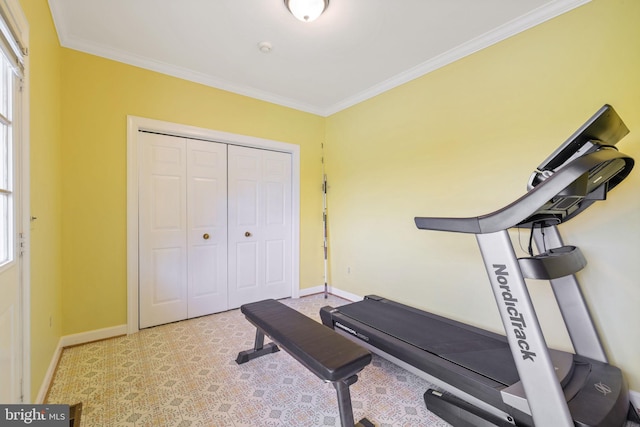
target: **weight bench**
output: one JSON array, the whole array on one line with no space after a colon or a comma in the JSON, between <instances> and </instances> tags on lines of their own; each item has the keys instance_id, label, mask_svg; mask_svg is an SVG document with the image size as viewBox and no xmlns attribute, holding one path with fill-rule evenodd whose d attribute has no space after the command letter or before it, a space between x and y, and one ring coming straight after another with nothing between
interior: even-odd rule
<instances>
[{"instance_id":1,"label":"weight bench","mask_svg":"<svg viewBox=\"0 0 640 427\"><path fill-rule=\"evenodd\" d=\"M281 303L272 299L241 305L241 311L249 322L256 326L255 344L253 349L239 352L236 362L242 364L261 356L279 351L278 345L318 377L326 382L331 382L336 389L342 427L354 427L354 421L349 386L357 381L357 373L371 362L372 357L370 352L320 323ZM356 425L366 427L374 427L372 423L365 418ZM269 336L273 342L264 346L264 335Z\"/></svg>"}]
</instances>

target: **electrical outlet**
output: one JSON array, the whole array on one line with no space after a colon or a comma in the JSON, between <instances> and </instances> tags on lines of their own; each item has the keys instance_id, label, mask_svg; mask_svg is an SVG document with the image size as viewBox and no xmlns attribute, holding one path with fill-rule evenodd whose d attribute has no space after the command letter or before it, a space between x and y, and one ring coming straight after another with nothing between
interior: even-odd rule
<instances>
[{"instance_id":1,"label":"electrical outlet","mask_svg":"<svg viewBox=\"0 0 640 427\"><path fill-rule=\"evenodd\" d=\"M347 266L347 274L351 274L351 267L349 266Z\"/></svg>"}]
</instances>

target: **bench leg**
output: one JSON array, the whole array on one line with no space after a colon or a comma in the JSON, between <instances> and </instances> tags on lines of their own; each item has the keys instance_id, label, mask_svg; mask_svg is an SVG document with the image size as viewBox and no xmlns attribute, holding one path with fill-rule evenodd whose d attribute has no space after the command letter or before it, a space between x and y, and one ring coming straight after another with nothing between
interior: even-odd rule
<instances>
[{"instance_id":1,"label":"bench leg","mask_svg":"<svg viewBox=\"0 0 640 427\"><path fill-rule=\"evenodd\" d=\"M335 382L333 384L337 392L337 396L339 409L340 418L342 427L354 427L354 422L351 399L350 397L349 384L355 382L355 380L351 382L350 381L353 377L346 380ZM357 377L354 378L357 380Z\"/></svg>"},{"instance_id":2,"label":"bench leg","mask_svg":"<svg viewBox=\"0 0 640 427\"><path fill-rule=\"evenodd\" d=\"M263 331L256 327L256 333L254 345L254 349L239 352L235 362L238 364L242 364L261 356L279 351L278 346L274 343L270 343L265 346L264 343L264 335Z\"/></svg>"},{"instance_id":3,"label":"bench leg","mask_svg":"<svg viewBox=\"0 0 640 427\"><path fill-rule=\"evenodd\" d=\"M353 376L341 381L334 382L332 383L337 391L337 395L341 425L343 427L352 427L356 426L367 427L375 427L369 420L365 418L359 421L358 424L354 424L354 420L351 400L349 386L353 384L357 381L357 375L353 375Z\"/></svg>"}]
</instances>

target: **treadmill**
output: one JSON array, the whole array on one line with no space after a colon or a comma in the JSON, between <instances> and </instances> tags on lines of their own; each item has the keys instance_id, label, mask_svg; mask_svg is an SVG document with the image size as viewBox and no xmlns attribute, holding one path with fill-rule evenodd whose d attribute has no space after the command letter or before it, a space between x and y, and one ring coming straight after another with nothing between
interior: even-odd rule
<instances>
[{"instance_id":1,"label":"treadmill","mask_svg":"<svg viewBox=\"0 0 640 427\"><path fill-rule=\"evenodd\" d=\"M323 323L381 356L426 379L438 388L426 391L424 398L428 409L454 426L623 426L627 420L640 421L629 401L628 390L620 369L609 364L575 276L587 263L578 247L563 244L557 226L576 216L597 201L605 200L607 193L627 177L634 165L634 160L614 147L629 131L611 105L604 105L536 169L529 180L526 194L507 206L487 215L467 218L416 217L415 222L419 229L475 234L506 333L501 335L373 295L366 296L364 300L336 308L325 306L320 312ZM550 281L576 354L552 350L547 347L526 287L525 278ZM530 242L529 256L517 258L508 231L512 228L528 229L537 249L535 254Z\"/></svg>"}]
</instances>

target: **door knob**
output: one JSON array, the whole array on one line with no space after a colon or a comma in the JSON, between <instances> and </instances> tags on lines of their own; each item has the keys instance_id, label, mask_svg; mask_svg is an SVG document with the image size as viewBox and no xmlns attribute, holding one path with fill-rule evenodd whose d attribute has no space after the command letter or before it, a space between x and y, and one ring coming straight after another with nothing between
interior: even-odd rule
<instances>
[{"instance_id":1,"label":"door knob","mask_svg":"<svg viewBox=\"0 0 640 427\"><path fill-rule=\"evenodd\" d=\"M208 240L210 236L208 233L206 233L203 235L203 239L205 240Z\"/></svg>"},{"instance_id":2,"label":"door knob","mask_svg":"<svg viewBox=\"0 0 640 427\"><path fill-rule=\"evenodd\" d=\"M247 231L244 233L245 237L250 237L251 235L252 234L248 231Z\"/></svg>"}]
</instances>

